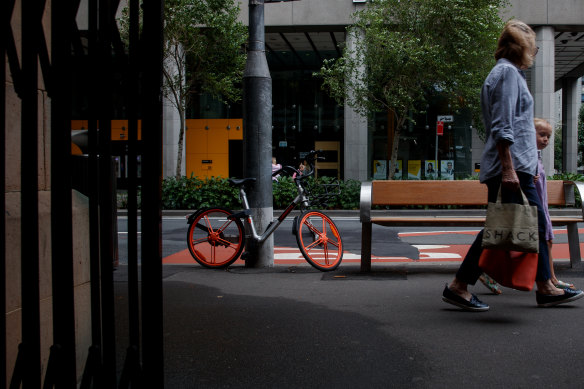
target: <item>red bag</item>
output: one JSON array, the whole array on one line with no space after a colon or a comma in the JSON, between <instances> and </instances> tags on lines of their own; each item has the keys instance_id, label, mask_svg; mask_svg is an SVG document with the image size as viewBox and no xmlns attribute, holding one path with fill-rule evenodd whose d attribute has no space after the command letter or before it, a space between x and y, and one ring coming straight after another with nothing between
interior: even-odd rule
<instances>
[{"instance_id":1,"label":"red bag","mask_svg":"<svg viewBox=\"0 0 584 389\"><path fill-rule=\"evenodd\" d=\"M538 254L534 253L510 251L491 249L483 249L482 253L479 260L479 266L482 271L491 277L503 286L524 291L532 291L535 281L538 263Z\"/></svg>"}]
</instances>

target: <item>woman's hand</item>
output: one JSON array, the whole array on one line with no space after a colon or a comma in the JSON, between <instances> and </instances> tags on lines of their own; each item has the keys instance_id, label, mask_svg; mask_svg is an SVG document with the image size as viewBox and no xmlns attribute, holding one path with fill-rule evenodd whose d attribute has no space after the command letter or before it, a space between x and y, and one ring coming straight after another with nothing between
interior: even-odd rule
<instances>
[{"instance_id":1,"label":"woman's hand","mask_svg":"<svg viewBox=\"0 0 584 389\"><path fill-rule=\"evenodd\" d=\"M502 185L505 189L513 191L518 191L520 188L520 183L517 175L514 169L511 156L510 147L510 143L506 141L501 141L497 143L498 153L502 168Z\"/></svg>"},{"instance_id":2,"label":"woman's hand","mask_svg":"<svg viewBox=\"0 0 584 389\"><path fill-rule=\"evenodd\" d=\"M520 189L520 183L517 175L514 169L513 168L509 169L503 170L502 175L502 184L503 188L516 192Z\"/></svg>"}]
</instances>

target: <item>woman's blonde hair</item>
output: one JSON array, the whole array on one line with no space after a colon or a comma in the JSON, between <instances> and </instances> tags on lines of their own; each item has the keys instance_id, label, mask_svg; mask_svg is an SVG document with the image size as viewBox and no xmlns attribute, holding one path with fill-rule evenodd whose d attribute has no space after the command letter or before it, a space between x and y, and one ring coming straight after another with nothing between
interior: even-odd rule
<instances>
[{"instance_id":1,"label":"woman's blonde hair","mask_svg":"<svg viewBox=\"0 0 584 389\"><path fill-rule=\"evenodd\" d=\"M495 55L495 59L505 58L522 68L526 68L531 66L533 62L533 56L536 49L535 42L536 33L525 23L515 19L507 22L498 40L498 46Z\"/></svg>"}]
</instances>

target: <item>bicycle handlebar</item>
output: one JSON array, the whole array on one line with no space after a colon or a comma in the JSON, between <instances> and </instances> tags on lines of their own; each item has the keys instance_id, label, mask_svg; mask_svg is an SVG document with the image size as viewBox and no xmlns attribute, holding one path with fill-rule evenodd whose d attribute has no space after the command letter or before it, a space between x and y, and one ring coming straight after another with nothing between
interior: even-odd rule
<instances>
[{"instance_id":1,"label":"bicycle handlebar","mask_svg":"<svg viewBox=\"0 0 584 389\"><path fill-rule=\"evenodd\" d=\"M281 166L283 167L277 170L272 173L272 177L278 176L280 174L285 173L291 175L295 174L293 173L300 174L300 173L298 170L291 166Z\"/></svg>"},{"instance_id":2,"label":"bicycle handlebar","mask_svg":"<svg viewBox=\"0 0 584 389\"><path fill-rule=\"evenodd\" d=\"M310 168L310 172L302 174L299 170L294 167L287 165L283 166L277 170L272 173L272 177L275 177L281 174L292 175L296 174L296 179L305 179L310 176L314 175L314 165L315 161L326 161L325 157L318 156L319 153L323 153L323 150L311 150L304 158L308 163Z\"/></svg>"}]
</instances>

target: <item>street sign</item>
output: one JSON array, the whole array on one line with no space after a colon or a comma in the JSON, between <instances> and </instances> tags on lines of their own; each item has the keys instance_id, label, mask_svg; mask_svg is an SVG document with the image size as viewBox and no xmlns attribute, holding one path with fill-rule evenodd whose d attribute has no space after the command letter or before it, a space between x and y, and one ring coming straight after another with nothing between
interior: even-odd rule
<instances>
[{"instance_id":1,"label":"street sign","mask_svg":"<svg viewBox=\"0 0 584 389\"><path fill-rule=\"evenodd\" d=\"M437 117L437 121L445 122L446 123L450 123L454 121L453 115L438 115Z\"/></svg>"},{"instance_id":2,"label":"street sign","mask_svg":"<svg viewBox=\"0 0 584 389\"><path fill-rule=\"evenodd\" d=\"M436 135L443 135L444 123L443 121L438 121L437 123L436 132L437 130Z\"/></svg>"}]
</instances>

